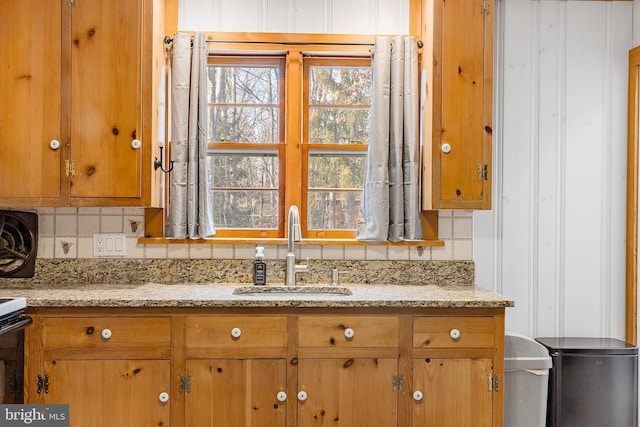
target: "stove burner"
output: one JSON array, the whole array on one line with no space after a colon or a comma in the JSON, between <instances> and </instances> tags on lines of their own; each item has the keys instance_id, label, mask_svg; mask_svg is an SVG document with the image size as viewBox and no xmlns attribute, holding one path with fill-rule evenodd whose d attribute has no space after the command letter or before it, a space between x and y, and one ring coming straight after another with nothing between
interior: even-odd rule
<instances>
[{"instance_id":1,"label":"stove burner","mask_svg":"<svg viewBox=\"0 0 640 427\"><path fill-rule=\"evenodd\" d=\"M33 277L35 269L35 261L37 250L37 214L28 212L8 211L0 211L0 277Z\"/></svg>"}]
</instances>

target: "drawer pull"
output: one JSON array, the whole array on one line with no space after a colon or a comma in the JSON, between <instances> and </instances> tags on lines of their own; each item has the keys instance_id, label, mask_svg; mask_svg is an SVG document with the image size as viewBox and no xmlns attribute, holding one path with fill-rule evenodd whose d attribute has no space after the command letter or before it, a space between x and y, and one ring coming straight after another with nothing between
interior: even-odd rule
<instances>
[{"instance_id":1,"label":"drawer pull","mask_svg":"<svg viewBox=\"0 0 640 427\"><path fill-rule=\"evenodd\" d=\"M307 393L304 391L300 391L297 395L297 397L299 401L303 401L307 400Z\"/></svg>"},{"instance_id":2,"label":"drawer pull","mask_svg":"<svg viewBox=\"0 0 640 427\"><path fill-rule=\"evenodd\" d=\"M101 332L101 334L102 338L106 340L110 339L112 335L112 331L110 329L106 328Z\"/></svg>"},{"instance_id":3,"label":"drawer pull","mask_svg":"<svg viewBox=\"0 0 640 427\"><path fill-rule=\"evenodd\" d=\"M450 331L450 335L453 340L457 340L460 338L461 334L459 330L454 328Z\"/></svg>"},{"instance_id":4,"label":"drawer pull","mask_svg":"<svg viewBox=\"0 0 640 427\"><path fill-rule=\"evenodd\" d=\"M276 397L279 402L283 402L286 401L287 397L287 395L285 392L281 391L279 392L278 392Z\"/></svg>"},{"instance_id":5,"label":"drawer pull","mask_svg":"<svg viewBox=\"0 0 640 427\"><path fill-rule=\"evenodd\" d=\"M346 339L351 339L354 337L355 333L353 329L351 328L346 328L344 332L344 333Z\"/></svg>"},{"instance_id":6,"label":"drawer pull","mask_svg":"<svg viewBox=\"0 0 640 427\"><path fill-rule=\"evenodd\" d=\"M166 403L169 399L169 394L165 392L163 392L159 394L159 401L163 403Z\"/></svg>"},{"instance_id":7,"label":"drawer pull","mask_svg":"<svg viewBox=\"0 0 640 427\"><path fill-rule=\"evenodd\" d=\"M422 392L418 390L413 392L413 399L416 401L421 401L423 398L423 392Z\"/></svg>"},{"instance_id":8,"label":"drawer pull","mask_svg":"<svg viewBox=\"0 0 640 427\"><path fill-rule=\"evenodd\" d=\"M234 338L240 338L241 334L241 329L236 327L231 330L231 336Z\"/></svg>"},{"instance_id":9,"label":"drawer pull","mask_svg":"<svg viewBox=\"0 0 640 427\"><path fill-rule=\"evenodd\" d=\"M57 140L54 139L50 141L49 144L50 149L55 151L56 150L60 147L60 142Z\"/></svg>"}]
</instances>

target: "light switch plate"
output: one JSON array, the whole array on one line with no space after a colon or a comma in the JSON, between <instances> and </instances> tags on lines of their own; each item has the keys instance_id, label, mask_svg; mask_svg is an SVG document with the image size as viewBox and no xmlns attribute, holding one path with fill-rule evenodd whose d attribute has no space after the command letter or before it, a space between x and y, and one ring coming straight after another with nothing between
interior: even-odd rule
<instances>
[{"instance_id":1,"label":"light switch plate","mask_svg":"<svg viewBox=\"0 0 640 427\"><path fill-rule=\"evenodd\" d=\"M124 256L126 255L126 235L123 233L110 233L106 234L93 234L93 257L99 257Z\"/></svg>"}]
</instances>

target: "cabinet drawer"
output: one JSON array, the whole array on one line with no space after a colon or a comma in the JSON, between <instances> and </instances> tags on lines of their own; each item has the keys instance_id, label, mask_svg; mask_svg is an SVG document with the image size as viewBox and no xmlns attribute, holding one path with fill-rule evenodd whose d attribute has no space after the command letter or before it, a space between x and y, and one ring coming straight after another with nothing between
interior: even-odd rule
<instances>
[{"instance_id":1,"label":"cabinet drawer","mask_svg":"<svg viewBox=\"0 0 640 427\"><path fill-rule=\"evenodd\" d=\"M186 344L187 350L196 348L203 349L227 349L260 348L272 348L285 349L287 344L287 317L246 317L242 316L198 317L187 317L186 324Z\"/></svg>"},{"instance_id":2,"label":"cabinet drawer","mask_svg":"<svg viewBox=\"0 0 640 427\"><path fill-rule=\"evenodd\" d=\"M298 337L299 347L398 347L398 329L399 321L397 317L372 316L301 316L298 321Z\"/></svg>"},{"instance_id":3,"label":"cabinet drawer","mask_svg":"<svg viewBox=\"0 0 640 427\"><path fill-rule=\"evenodd\" d=\"M414 319L413 334L413 344L414 348L437 348L468 347L473 348L490 347L494 347L494 321L492 317L446 317L419 317Z\"/></svg>"},{"instance_id":4,"label":"cabinet drawer","mask_svg":"<svg viewBox=\"0 0 640 427\"><path fill-rule=\"evenodd\" d=\"M45 318L43 322L43 346L45 350L58 349L81 349L92 350L121 349L152 350L169 349L171 344L171 320L167 318L132 318L92 317L76 317L72 318Z\"/></svg>"}]
</instances>

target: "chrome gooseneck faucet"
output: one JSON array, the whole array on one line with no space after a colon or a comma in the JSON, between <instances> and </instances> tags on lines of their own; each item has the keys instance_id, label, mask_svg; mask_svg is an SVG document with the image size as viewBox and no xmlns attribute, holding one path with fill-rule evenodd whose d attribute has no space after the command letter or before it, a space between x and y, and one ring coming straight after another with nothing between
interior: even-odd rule
<instances>
[{"instance_id":1,"label":"chrome gooseneck faucet","mask_svg":"<svg viewBox=\"0 0 640 427\"><path fill-rule=\"evenodd\" d=\"M286 271L285 286L294 286L296 283L296 273L308 272L308 265L296 265L296 258L294 250L294 241L301 241L301 232L299 212L297 206L293 205L290 208L288 215L288 250L286 256Z\"/></svg>"}]
</instances>

